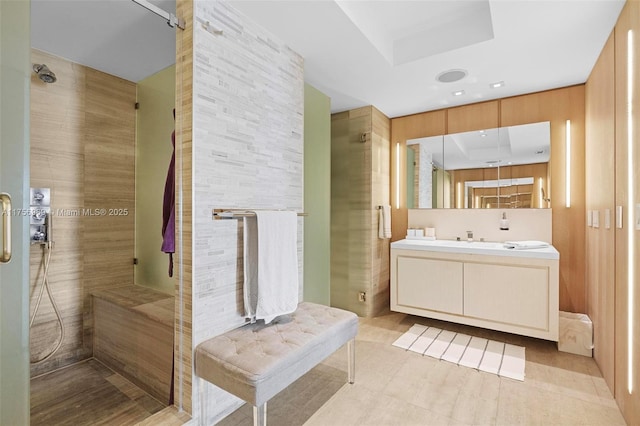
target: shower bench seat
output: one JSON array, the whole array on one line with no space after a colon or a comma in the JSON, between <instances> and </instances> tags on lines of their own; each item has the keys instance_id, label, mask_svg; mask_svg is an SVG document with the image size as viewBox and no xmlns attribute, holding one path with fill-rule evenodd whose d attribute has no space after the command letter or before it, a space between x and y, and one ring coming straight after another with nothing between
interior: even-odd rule
<instances>
[{"instance_id":1,"label":"shower bench seat","mask_svg":"<svg viewBox=\"0 0 640 426\"><path fill-rule=\"evenodd\" d=\"M174 297L142 286L131 285L100 290L92 292L94 328L94 357L138 386L165 404L169 404L172 384L174 317Z\"/></svg>"},{"instance_id":2,"label":"shower bench seat","mask_svg":"<svg viewBox=\"0 0 640 426\"><path fill-rule=\"evenodd\" d=\"M355 338L358 328L358 320L356 314L343 310L306 302L301 302L294 313L277 318L271 325L265 325L262 321L246 325L200 343L195 350L195 372L198 377L215 385L253 405L254 425L266 425L266 402L332 354L346 343L348 347L348 383L354 383L355 355ZM200 416L201 422L205 421L204 411L205 401L200 401Z\"/></svg>"}]
</instances>

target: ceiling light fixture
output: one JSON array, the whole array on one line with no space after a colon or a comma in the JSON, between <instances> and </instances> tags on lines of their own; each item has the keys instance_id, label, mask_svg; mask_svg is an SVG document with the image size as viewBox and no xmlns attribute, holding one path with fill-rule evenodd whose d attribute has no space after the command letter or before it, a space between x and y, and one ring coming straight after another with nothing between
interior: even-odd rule
<instances>
[{"instance_id":1,"label":"ceiling light fixture","mask_svg":"<svg viewBox=\"0 0 640 426\"><path fill-rule=\"evenodd\" d=\"M452 95L455 96L461 96L465 94L465 91L463 90L460 90L452 92Z\"/></svg>"},{"instance_id":2,"label":"ceiling light fixture","mask_svg":"<svg viewBox=\"0 0 640 426\"><path fill-rule=\"evenodd\" d=\"M505 85L504 81L500 81L496 82L489 84L489 87L493 89L503 87Z\"/></svg>"},{"instance_id":3,"label":"ceiling light fixture","mask_svg":"<svg viewBox=\"0 0 640 426\"><path fill-rule=\"evenodd\" d=\"M443 83L450 83L458 81L462 79L468 75L468 71L461 69L453 69L442 72L436 76L436 80Z\"/></svg>"}]
</instances>

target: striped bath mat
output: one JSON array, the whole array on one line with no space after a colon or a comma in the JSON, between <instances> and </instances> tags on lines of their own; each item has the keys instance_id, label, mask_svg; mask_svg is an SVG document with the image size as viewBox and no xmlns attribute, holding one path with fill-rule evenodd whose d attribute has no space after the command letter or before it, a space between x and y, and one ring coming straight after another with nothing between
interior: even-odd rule
<instances>
[{"instance_id":1,"label":"striped bath mat","mask_svg":"<svg viewBox=\"0 0 640 426\"><path fill-rule=\"evenodd\" d=\"M426 326L415 324L404 334L393 343L394 346L453 363L517 380L524 381L525 373L525 348L482 338L470 336Z\"/></svg>"}]
</instances>

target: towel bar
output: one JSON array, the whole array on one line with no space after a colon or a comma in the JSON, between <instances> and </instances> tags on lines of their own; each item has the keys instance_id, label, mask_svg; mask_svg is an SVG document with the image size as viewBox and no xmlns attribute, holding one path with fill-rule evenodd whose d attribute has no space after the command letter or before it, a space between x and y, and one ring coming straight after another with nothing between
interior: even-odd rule
<instances>
[{"instance_id":1,"label":"towel bar","mask_svg":"<svg viewBox=\"0 0 640 426\"><path fill-rule=\"evenodd\" d=\"M243 209L213 209L212 214L212 220L231 219L237 219L239 218L255 216L255 210L268 210L266 209L255 209L251 210ZM296 216L303 217L309 216L307 213L302 213L298 212Z\"/></svg>"}]
</instances>

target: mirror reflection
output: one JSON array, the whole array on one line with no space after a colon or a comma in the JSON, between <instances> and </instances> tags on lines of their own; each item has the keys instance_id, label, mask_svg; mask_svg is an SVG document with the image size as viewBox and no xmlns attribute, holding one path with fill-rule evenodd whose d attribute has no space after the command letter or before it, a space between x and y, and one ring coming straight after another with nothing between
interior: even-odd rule
<instances>
[{"instance_id":1,"label":"mirror reflection","mask_svg":"<svg viewBox=\"0 0 640 426\"><path fill-rule=\"evenodd\" d=\"M407 140L407 208L550 208L549 195L550 122L538 123Z\"/></svg>"}]
</instances>

